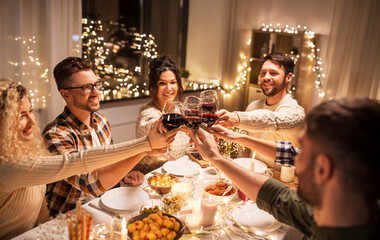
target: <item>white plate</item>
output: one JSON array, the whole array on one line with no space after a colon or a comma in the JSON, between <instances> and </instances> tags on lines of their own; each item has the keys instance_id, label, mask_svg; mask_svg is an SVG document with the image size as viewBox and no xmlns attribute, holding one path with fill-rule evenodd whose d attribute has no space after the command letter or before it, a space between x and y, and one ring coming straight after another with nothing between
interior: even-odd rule
<instances>
[{"instance_id":1,"label":"white plate","mask_svg":"<svg viewBox=\"0 0 380 240\"><path fill-rule=\"evenodd\" d=\"M270 232L280 228L282 224L276 220L273 216L266 212L258 208L256 204L248 204L235 209L232 212L232 216L235 221L241 225L248 228L265 232Z\"/></svg>"},{"instance_id":2,"label":"white plate","mask_svg":"<svg viewBox=\"0 0 380 240\"><path fill-rule=\"evenodd\" d=\"M108 191L102 195L99 204L102 207L114 212L133 212L139 210L144 203L149 200L149 195L143 190L139 188L131 187L118 187L120 188L115 188Z\"/></svg>"},{"instance_id":3,"label":"white plate","mask_svg":"<svg viewBox=\"0 0 380 240\"><path fill-rule=\"evenodd\" d=\"M267 169L268 168L267 165L259 160L255 159L254 162L254 171L258 173L264 173ZM250 169L250 166L251 158L236 158L238 159L233 159L232 161L243 167L247 169ZM227 178L223 172L221 175L221 178Z\"/></svg>"},{"instance_id":4,"label":"white plate","mask_svg":"<svg viewBox=\"0 0 380 240\"><path fill-rule=\"evenodd\" d=\"M201 170L201 169L200 165L190 160L188 156L186 155L182 157L175 161L170 161L165 163L162 168L165 172L173 175L180 176L192 176L198 174Z\"/></svg>"}]
</instances>

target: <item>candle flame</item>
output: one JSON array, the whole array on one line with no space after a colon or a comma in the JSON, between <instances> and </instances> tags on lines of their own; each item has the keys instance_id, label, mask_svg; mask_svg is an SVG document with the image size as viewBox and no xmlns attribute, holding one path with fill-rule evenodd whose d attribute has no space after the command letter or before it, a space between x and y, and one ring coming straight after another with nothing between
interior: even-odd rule
<instances>
[{"instance_id":1,"label":"candle flame","mask_svg":"<svg viewBox=\"0 0 380 240\"><path fill-rule=\"evenodd\" d=\"M126 220L123 216L121 227L123 228L121 229L126 229Z\"/></svg>"}]
</instances>

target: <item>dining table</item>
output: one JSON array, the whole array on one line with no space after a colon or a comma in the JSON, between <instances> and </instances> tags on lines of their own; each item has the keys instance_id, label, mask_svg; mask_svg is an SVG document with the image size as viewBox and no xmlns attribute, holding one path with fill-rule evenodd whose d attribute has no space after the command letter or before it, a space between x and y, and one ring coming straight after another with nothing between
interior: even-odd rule
<instances>
[{"instance_id":1,"label":"dining table","mask_svg":"<svg viewBox=\"0 0 380 240\"><path fill-rule=\"evenodd\" d=\"M239 198L237 194L233 198L228 201L219 203L217 212L215 225L208 228L188 228L186 216L192 212L192 208L191 199L188 204L183 206L181 210L172 214L184 223L185 229L181 239L208 239L213 240L222 239L231 240L248 239L277 240L298 239L300 240L305 239L303 234L293 227L279 223L278 227L269 231L252 230L243 226L235 221L240 209L256 206L254 202L249 200L245 201ZM14 239L18 240L33 239L45 240L60 239L64 240L69 239L67 223L67 214L60 214L55 218L16 237ZM180 159L181 172L187 167L183 168L184 164L195 164L199 167L194 168L190 175L180 177L189 178L192 182L192 195L201 194L199 181L205 182L217 180L221 179L220 173L216 169L211 166L202 168L186 155ZM105 207L102 201L102 197L97 197L82 205L82 209L92 216L92 227L104 223L108 224L113 220L113 216L119 212ZM142 208L132 212L128 212L133 217L139 215L139 210L146 207L162 206L162 196L157 193L150 188L147 182L148 178L156 174L167 173L165 165L145 175L144 183L137 187L132 187L137 191L144 191L148 193L149 198L144 200ZM229 181L225 176L221 176L225 181ZM185 171L189 173L189 168ZM112 239L121 239L115 237ZM123 187L132 188L127 186L123 186ZM259 214L256 218L260 218Z\"/></svg>"}]
</instances>

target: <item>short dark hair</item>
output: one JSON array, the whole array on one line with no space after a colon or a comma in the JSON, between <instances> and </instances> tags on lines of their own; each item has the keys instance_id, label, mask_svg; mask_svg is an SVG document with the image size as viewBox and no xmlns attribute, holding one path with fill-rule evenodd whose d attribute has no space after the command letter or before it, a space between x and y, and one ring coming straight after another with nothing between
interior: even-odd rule
<instances>
[{"instance_id":1,"label":"short dark hair","mask_svg":"<svg viewBox=\"0 0 380 240\"><path fill-rule=\"evenodd\" d=\"M172 71L174 74L177 81L178 87L178 92L177 96L179 100L181 100L183 93L183 87L182 85L180 73L178 68L176 64L169 55L163 55L153 59L149 62L149 84L148 88L152 97L154 102L158 104L157 91L158 88L157 83L161 74L162 73L166 71Z\"/></svg>"},{"instance_id":2,"label":"short dark hair","mask_svg":"<svg viewBox=\"0 0 380 240\"><path fill-rule=\"evenodd\" d=\"M372 203L379 198L380 161L378 156L380 143L379 139L380 127L380 104L373 100L361 98L343 98L338 100L331 100L323 103L311 110L306 119L306 134L313 142L318 152L327 155L332 161L335 169L337 170L341 180L351 192L356 192L365 197L368 203Z\"/></svg>"},{"instance_id":3,"label":"short dark hair","mask_svg":"<svg viewBox=\"0 0 380 240\"><path fill-rule=\"evenodd\" d=\"M263 61L263 63L268 60L269 60L278 65L281 67L283 67L285 71L285 78L288 74L289 73L294 73L294 69L295 65L294 61L288 56L282 53L271 53L267 55L266 55Z\"/></svg>"},{"instance_id":4,"label":"short dark hair","mask_svg":"<svg viewBox=\"0 0 380 240\"><path fill-rule=\"evenodd\" d=\"M70 79L72 75L73 74L78 72L83 71L91 70L93 66L92 62L90 60L82 58L76 57L68 57L56 65L54 69L54 76L57 86L58 90L62 89L63 88L70 87Z\"/></svg>"}]
</instances>

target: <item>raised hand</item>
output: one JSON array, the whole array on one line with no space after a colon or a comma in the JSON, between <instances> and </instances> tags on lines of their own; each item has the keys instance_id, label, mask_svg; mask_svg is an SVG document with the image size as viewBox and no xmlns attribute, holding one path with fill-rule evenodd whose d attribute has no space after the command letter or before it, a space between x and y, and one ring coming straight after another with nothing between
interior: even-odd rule
<instances>
[{"instance_id":1,"label":"raised hand","mask_svg":"<svg viewBox=\"0 0 380 240\"><path fill-rule=\"evenodd\" d=\"M181 128L182 127L179 127L164 133L161 133L159 129L163 119L159 119L154 125L150 132L148 133L148 137L150 145L152 150L157 149L161 149L166 148L169 144L173 142L177 133Z\"/></svg>"},{"instance_id":2,"label":"raised hand","mask_svg":"<svg viewBox=\"0 0 380 240\"><path fill-rule=\"evenodd\" d=\"M224 109L221 110L216 112L218 119L215 124L219 124L227 128L230 128L236 126L240 123L240 120L236 112L230 112Z\"/></svg>"}]
</instances>

